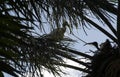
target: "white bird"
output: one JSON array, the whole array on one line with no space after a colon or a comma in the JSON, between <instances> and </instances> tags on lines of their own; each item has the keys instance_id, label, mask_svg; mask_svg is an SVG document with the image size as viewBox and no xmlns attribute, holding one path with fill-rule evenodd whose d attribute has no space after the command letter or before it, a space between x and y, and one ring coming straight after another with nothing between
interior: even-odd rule
<instances>
[{"instance_id":1,"label":"white bird","mask_svg":"<svg viewBox=\"0 0 120 77\"><path fill-rule=\"evenodd\" d=\"M54 41L59 41L63 39L64 38L64 34L66 31L66 26L70 25L66 22L64 22L63 25L63 27L59 28L53 29L53 31L49 32L51 33L46 36Z\"/></svg>"}]
</instances>

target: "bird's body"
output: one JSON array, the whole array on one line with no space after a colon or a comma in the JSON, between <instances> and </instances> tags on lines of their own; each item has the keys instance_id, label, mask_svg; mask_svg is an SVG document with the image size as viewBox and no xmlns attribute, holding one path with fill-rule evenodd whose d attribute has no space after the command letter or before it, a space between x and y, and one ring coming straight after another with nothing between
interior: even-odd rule
<instances>
[{"instance_id":1,"label":"bird's body","mask_svg":"<svg viewBox=\"0 0 120 77\"><path fill-rule=\"evenodd\" d=\"M53 41L59 41L63 39L64 38L64 34L66 31L66 27L60 27L62 28L57 28L52 30L49 34L45 35L45 38L50 40Z\"/></svg>"},{"instance_id":2,"label":"bird's body","mask_svg":"<svg viewBox=\"0 0 120 77\"><path fill-rule=\"evenodd\" d=\"M51 38L55 40L59 40L63 39L65 31L66 31L66 28L56 28L58 29L53 29L53 31L48 35L51 37L53 37Z\"/></svg>"},{"instance_id":3,"label":"bird's body","mask_svg":"<svg viewBox=\"0 0 120 77\"><path fill-rule=\"evenodd\" d=\"M68 26L69 28L69 25L67 21L64 21L62 25L62 27L57 27L56 29L52 29L54 30L49 33L51 34L48 34L48 37L55 41L59 41L63 39L64 38L64 34L66 31L66 27Z\"/></svg>"},{"instance_id":4,"label":"bird's body","mask_svg":"<svg viewBox=\"0 0 120 77\"><path fill-rule=\"evenodd\" d=\"M109 53L111 51L112 47L109 40L107 39L105 42L100 45L101 54L102 53Z\"/></svg>"}]
</instances>

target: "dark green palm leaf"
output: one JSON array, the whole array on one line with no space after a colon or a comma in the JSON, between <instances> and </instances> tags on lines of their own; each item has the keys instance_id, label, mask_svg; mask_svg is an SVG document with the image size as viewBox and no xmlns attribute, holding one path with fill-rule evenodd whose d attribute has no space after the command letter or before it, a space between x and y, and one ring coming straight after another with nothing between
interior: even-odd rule
<instances>
[{"instance_id":1,"label":"dark green palm leaf","mask_svg":"<svg viewBox=\"0 0 120 77\"><path fill-rule=\"evenodd\" d=\"M115 42L118 43L117 38L115 37L95 22L88 18L89 16L94 15L95 18L103 23L105 23L114 34L116 36L117 36L116 30L114 29L110 20L115 20L111 17L107 16L106 15L110 13L117 15L117 9L114 4L112 4L110 0L109 1L105 0L104 1L98 0L47 0L49 1L43 0L27 0L29 1L21 0L1 0L0 3L0 46L1 52L0 50L1 65L4 64L8 67L1 68L0 71L1 71L5 72L14 76L18 76L17 75L16 73L20 74L29 71L27 72L31 72L32 69L33 74L41 72L43 67L50 71L54 74L59 74L57 70L62 71L58 68L60 67L56 68L56 65L59 65L71 68L80 70L85 72L89 72L90 71L86 70L68 65L64 64L64 62L63 58L66 58L72 60L85 66L89 69L89 64L82 62L75 58L75 54L91 59L94 58L86 54L67 48L69 44L68 42L72 41L74 40L64 38L58 41L44 37L45 36L39 36L35 37L31 30L35 30L33 28L37 27L41 31L46 27L42 26L44 25L43 21L46 17L47 22L52 25L48 25L53 29L57 27L58 28L64 27L65 20L67 20L67 26L70 30L71 32L74 27L78 28L79 26L83 28L88 26L87 25L86 23L90 24L95 27ZM22 72L19 72L15 69L12 67L16 67L17 65L17 69L21 71ZM36 71L36 69L39 69L39 72ZM87 14L90 13L92 14ZM6 61L9 60L11 61Z\"/></svg>"}]
</instances>

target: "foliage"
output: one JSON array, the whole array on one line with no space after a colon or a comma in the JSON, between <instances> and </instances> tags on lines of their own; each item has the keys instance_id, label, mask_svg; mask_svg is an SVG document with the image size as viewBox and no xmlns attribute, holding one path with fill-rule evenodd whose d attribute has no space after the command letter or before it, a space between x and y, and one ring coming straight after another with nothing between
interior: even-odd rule
<instances>
[{"instance_id":1,"label":"foliage","mask_svg":"<svg viewBox=\"0 0 120 77\"><path fill-rule=\"evenodd\" d=\"M71 55L65 53L67 52L60 50L63 46L65 46L63 42L57 41L57 42L49 38L44 37L42 36L36 37L31 34L33 29L33 27L28 27L30 26L25 24L28 24L23 22L32 22L33 20L22 17L16 16L11 15L11 12L9 15L9 11L14 9L12 8L7 8L7 6L3 8L4 2L6 6L6 2L8 1L4 1L2 4L1 2L0 23L0 73L1 77L3 76L3 72L7 73L13 76L18 77L18 74L23 75L25 75L28 71L30 74L30 72L34 74L32 74L34 77L37 72L39 77L41 74L42 76L41 72L42 70L40 69L46 69L54 74L59 74L58 71L58 70L60 71L59 67L56 67L54 63L59 63L63 64L64 62L62 59L61 54L65 54L63 55L66 56L71 57ZM69 41L71 39L66 39L66 41ZM37 70L39 71L36 71Z\"/></svg>"},{"instance_id":2,"label":"foliage","mask_svg":"<svg viewBox=\"0 0 120 77\"><path fill-rule=\"evenodd\" d=\"M101 47L99 51L98 49L97 51L94 55L92 60L91 58L91 63L90 64L91 68L88 69L92 71L89 73L88 74L86 77L119 77L119 73L118 73L120 69L119 66L118 67L119 63L119 57L120 59L119 51L118 47L115 45L112 46L109 40L106 40L103 45L105 45ZM114 66L118 66L117 68ZM114 72L113 70L114 68Z\"/></svg>"},{"instance_id":3,"label":"foliage","mask_svg":"<svg viewBox=\"0 0 120 77\"><path fill-rule=\"evenodd\" d=\"M5 72L9 74L17 77L19 75L17 74L25 75L26 72L32 72L34 77L36 73L41 77L42 77L42 69L46 69L54 74L58 74L59 76L59 71L63 72L62 71L58 66L62 66L74 69L88 73L88 76L91 75L91 70L93 72L97 71L92 68L90 68L96 64L92 64L92 62L95 58L96 55L92 56L86 54L78 51L73 50L69 47L70 41L75 41L71 39L63 37L63 35L61 36L59 40L55 40L55 37L53 40L52 36L44 35L39 35L38 33L34 33L36 26L41 32L45 31L45 26L44 28L45 23L49 23L48 27L52 28L53 30L55 29L64 28L65 26L69 28L71 34L75 34L72 31L73 28L77 28L82 27L86 33L85 28L89 28L88 24L89 25L94 27L101 31L101 32L107 36L117 45L116 48L112 47L111 46L110 54L114 52L115 51L119 52L119 44L120 38L118 38L120 33L119 22L119 13L118 14L119 9L116 8L118 4L117 0L64 0L0 0L0 75L3 76L3 72ZM107 68L105 70L109 72L104 75L108 76L108 74L112 72L107 70L110 69L114 68L114 62L116 66L118 63L119 65L119 57L118 57L113 61L112 62L110 58L110 64L109 62L105 60L108 64ZM63 58L66 58L76 62L86 67L85 69L78 67L69 65L64 62ZM87 62L80 61L74 56L78 55L76 56L82 56L92 61L90 64L86 63ZM93 20L91 19L95 19L97 20L101 23L108 27L113 34L112 34L105 29L100 25ZM112 22L117 21L117 31L115 28ZM105 56L110 53L106 52L108 53L103 54L101 54ZM101 52L97 54L99 54L104 50L97 50ZM106 47L101 49L110 49ZM92 76L90 77L94 77L93 73ZM116 21L116 17L118 17ZM106 44L103 45L107 46ZM37 34L37 36L34 35Z\"/></svg>"}]
</instances>

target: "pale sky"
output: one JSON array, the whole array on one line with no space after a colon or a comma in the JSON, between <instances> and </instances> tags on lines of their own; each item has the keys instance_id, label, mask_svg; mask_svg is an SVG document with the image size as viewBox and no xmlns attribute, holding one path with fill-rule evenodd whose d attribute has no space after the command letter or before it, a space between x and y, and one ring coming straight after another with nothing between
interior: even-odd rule
<instances>
[{"instance_id":1,"label":"pale sky","mask_svg":"<svg viewBox=\"0 0 120 77\"><path fill-rule=\"evenodd\" d=\"M107 37L103 34L99 32L99 31L94 28L95 29L87 30L88 34L88 36L85 35L84 32L79 30L80 31L76 32L74 33L81 38L83 40L87 42L91 42L96 41L99 43L104 42ZM88 50L91 49L95 50L96 49L92 46L84 46L83 47L84 43L78 40L78 42L77 44L76 42L73 46L73 48L79 51L86 52L90 51ZM81 77L81 72L75 70L69 69L65 69L67 68L63 69L65 71L69 74L67 75L62 75L62 77ZM79 67L83 67L78 64L72 61L66 60L68 64L74 65ZM44 76L45 74L45 77L53 77L55 76L48 74L50 73L45 72ZM67 34L65 35L67 35L71 37L72 37L72 38L77 40L77 39L72 36L71 36Z\"/></svg>"},{"instance_id":2,"label":"pale sky","mask_svg":"<svg viewBox=\"0 0 120 77\"><path fill-rule=\"evenodd\" d=\"M105 41L106 38L107 40L107 37L103 34L99 32L99 31L94 28L92 29L91 27L91 30L87 30L86 28L86 30L88 34L88 36L86 36L84 32L82 31L84 30L81 30L77 29L79 30L74 30L74 33L83 40L87 42L90 42L97 41L99 44ZM86 52L90 51L88 50L90 49L94 49L92 50L96 49L92 46L87 45L89 46L84 46L83 47L84 43L74 37L69 34L68 35L68 31L65 35L66 36L72 37L72 39L76 40L74 39L78 40L78 43L73 44L73 48L79 51ZM64 68L62 69L68 73L68 75L62 75L62 77L81 77L81 72L74 70L65 68L64 70ZM74 62L67 60L66 60L68 64L71 64L76 66L80 66L81 65L77 64ZM47 72L44 72L44 77L55 77ZM5 74L5 77L12 77L12 76Z\"/></svg>"},{"instance_id":3,"label":"pale sky","mask_svg":"<svg viewBox=\"0 0 120 77\"><path fill-rule=\"evenodd\" d=\"M105 36L97 30L94 28L95 29L87 30L88 36L86 36L84 32L80 30L76 31L77 30L74 31L76 35L77 35L83 40L87 42L89 42L98 41L99 43L104 42L107 37ZM79 51L86 52L90 50L88 49L96 49L92 46L84 46L83 47L84 43L78 40L78 42L79 43L74 43L76 44L72 46L75 46L73 48ZM66 69L62 69L68 73L68 75L62 75L62 77L81 77L80 73L81 75L81 72L75 70L64 68ZM77 64L74 62L67 60L66 60L68 64L71 64L76 66L80 66L81 65ZM45 72L44 75L46 77L55 77L47 72ZM77 39L72 36L68 35L70 34L64 34L67 36L73 37L72 38L77 40ZM5 75L5 77L11 77L13 76Z\"/></svg>"},{"instance_id":4,"label":"pale sky","mask_svg":"<svg viewBox=\"0 0 120 77\"><path fill-rule=\"evenodd\" d=\"M94 27L89 30L87 28L86 31L88 34L88 35L87 37L82 29L76 29L78 30L74 29L73 31L78 37L87 42L92 42L97 41L99 44L103 42L107 39L109 38L107 37L102 33L100 32L95 28ZM72 38L73 39L78 41L78 43L73 44L73 48L77 50L77 51L86 52L88 52L91 48L91 50L95 50L95 47L87 45L88 46L82 46L85 44L76 38L72 36L67 32L66 32L65 36L68 36ZM68 75L62 75L62 77L81 77L81 72L75 70L64 68L62 69L68 73ZM66 60L68 64L71 64L77 66L79 66L82 67L78 64L77 64L74 62L67 60ZM44 72L44 77L55 77L47 72ZM5 77L12 77L12 76L5 74ZM104 26L102 27L105 27L106 30L110 32L108 28Z\"/></svg>"}]
</instances>

